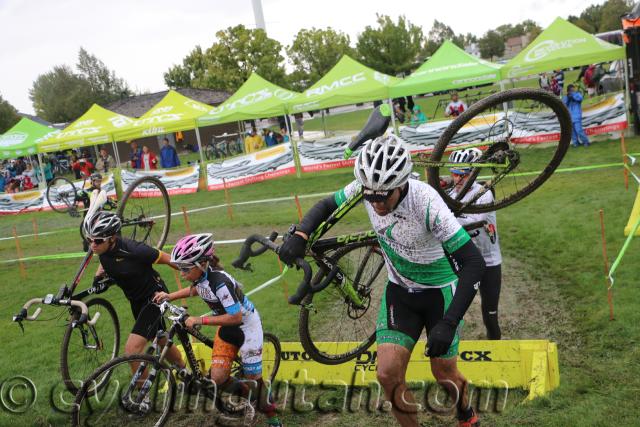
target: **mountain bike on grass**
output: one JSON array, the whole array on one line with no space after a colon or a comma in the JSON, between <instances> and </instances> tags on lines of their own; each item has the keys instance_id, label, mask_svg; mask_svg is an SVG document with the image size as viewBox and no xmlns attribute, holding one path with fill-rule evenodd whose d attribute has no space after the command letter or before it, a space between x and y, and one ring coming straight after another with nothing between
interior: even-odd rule
<instances>
[{"instance_id":1,"label":"mountain bike on grass","mask_svg":"<svg viewBox=\"0 0 640 427\"><path fill-rule=\"evenodd\" d=\"M107 277L83 291L75 292L94 254L88 250L70 285L63 284L56 294L49 294L44 297L30 299L12 319L24 329L22 321L36 321L42 310L39 306L32 315L27 314L30 306L41 305L66 308L56 318L65 318L65 331L62 342L60 356L60 370L66 388L73 393L77 392L79 381L84 379L99 366L110 360L118 354L120 341L120 326L117 314L112 304L104 298L88 298L106 291L114 282ZM158 249L162 248L166 239L170 224L170 207L168 195L164 186L159 180L151 177L145 177L138 180L127 190L118 209L118 214L122 220L122 234L134 240L148 244ZM133 195L142 188L156 188L162 194L162 198L134 198Z\"/></svg>"},{"instance_id":2,"label":"mountain bike on grass","mask_svg":"<svg viewBox=\"0 0 640 427\"><path fill-rule=\"evenodd\" d=\"M492 95L476 103L453 121L443 133L429 154L418 154L413 165L426 167L428 182L435 188L454 214L490 212L506 207L529 195L552 175L566 152L571 138L571 122L567 110L559 99L541 90L527 89L514 89ZM310 235L307 243L306 254L318 266L315 275L305 259L296 259L296 266L303 270L304 276L295 295L289 298L289 303L301 305L299 320L300 341L308 355L320 363L337 364L353 359L366 350L375 340L377 309L387 278L383 255L373 230L325 239L319 239L362 200L362 192L357 192L338 207L325 222L321 223ZM382 105L372 113L366 126L349 145L345 154L346 159L367 141L382 135L388 126L391 110ZM246 240L239 257L232 265L238 268L245 268L248 257L260 255L268 249L278 252L279 248L274 242L277 232L268 239L254 234ZM453 198L442 185L451 167L471 168L470 177L466 185ZM475 146L483 153L477 161L470 163L456 163L442 159L446 153ZM481 190L468 202L461 201L476 181L482 185ZM494 193L494 202L480 204L476 202L487 190ZM541 107L537 109L530 108L532 99ZM250 246L257 242L261 246L255 250Z\"/></svg>"},{"instance_id":3,"label":"mountain bike on grass","mask_svg":"<svg viewBox=\"0 0 640 427\"><path fill-rule=\"evenodd\" d=\"M162 426L171 415L172 422L178 424L184 421L186 425L201 425L215 421L233 421L250 422L255 416L255 400L259 401L261 397L251 396L249 400L234 393L224 393L218 390L196 358L189 335L209 347L213 347L213 341L198 330L186 327L185 322L189 315L185 309L164 301L159 306L162 313L168 315L171 325L168 331L159 331L146 353L118 357L101 366L85 379L75 398L72 413L72 425L144 425ZM263 348L263 376L268 388L275 378L280 364L280 343L277 337L265 332ZM176 337L183 347L190 370L181 369L166 358L168 349L174 344ZM242 364L237 356L232 369L232 377L243 380ZM218 419L212 418L212 408L218 411ZM166 343L163 348L158 342L165 339ZM106 384L97 393L98 384ZM181 414L180 409L185 409Z\"/></svg>"}]
</instances>

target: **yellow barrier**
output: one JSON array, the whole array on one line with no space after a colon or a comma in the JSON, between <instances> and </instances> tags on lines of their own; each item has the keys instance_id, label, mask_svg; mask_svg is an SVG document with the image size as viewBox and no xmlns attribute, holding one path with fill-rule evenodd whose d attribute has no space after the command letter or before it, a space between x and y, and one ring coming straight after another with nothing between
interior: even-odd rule
<instances>
[{"instance_id":1,"label":"yellow barrier","mask_svg":"<svg viewBox=\"0 0 640 427\"><path fill-rule=\"evenodd\" d=\"M458 365L461 371L472 384L485 387L514 388L529 389L529 399L543 395L559 386L559 368L556 344L545 340L503 340L501 341L461 341L458 359ZM365 386L376 380L376 362L377 354L375 345L356 359L341 365L323 365L313 361L303 350L299 343L282 343L281 365L277 375L277 380L288 380L294 383L309 382L332 384L350 384L358 386ZM419 343L414 349L407 372L407 381L435 381L431 373L428 358L424 356L424 343ZM331 347L331 351L341 351L334 343L328 343ZM344 351L350 348L347 342L344 346Z\"/></svg>"},{"instance_id":2,"label":"yellow barrier","mask_svg":"<svg viewBox=\"0 0 640 427\"><path fill-rule=\"evenodd\" d=\"M459 349L458 366L461 371L472 384L483 387L506 388L521 388L529 391L529 399L541 396L558 387L560 382L557 347L555 343L544 340L512 340L490 341L461 341ZM275 380L297 383L336 385L350 384L356 386L367 386L376 381L377 355L375 344L356 359L340 365L324 365L311 360L299 342L283 342L280 367ZM407 382L425 381L435 382L430 370L429 359L423 355L424 343L420 342L414 349L407 373ZM203 344L194 343L194 352L204 373L208 370L211 362L211 349ZM331 346L331 351L340 351L335 343L326 343ZM352 347L347 343L341 343L345 351ZM265 358L271 358L268 352L271 348L265 347ZM184 357L182 347L178 346Z\"/></svg>"}]
</instances>

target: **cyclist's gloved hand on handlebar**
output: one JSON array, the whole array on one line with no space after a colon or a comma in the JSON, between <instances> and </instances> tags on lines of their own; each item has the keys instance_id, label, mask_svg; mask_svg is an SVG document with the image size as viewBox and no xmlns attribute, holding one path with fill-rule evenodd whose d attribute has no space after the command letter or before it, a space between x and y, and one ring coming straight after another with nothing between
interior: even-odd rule
<instances>
[{"instance_id":1,"label":"cyclist's gloved hand on handlebar","mask_svg":"<svg viewBox=\"0 0 640 427\"><path fill-rule=\"evenodd\" d=\"M99 294L107 290L108 288L108 284L109 280L107 276L105 275L99 275L94 277L93 281L92 286L94 289L94 294Z\"/></svg>"},{"instance_id":2,"label":"cyclist's gloved hand on handlebar","mask_svg":"<svg viewBox=\"0 0 640 427\"><path fill-rule=\"evenodd\" d=\"M281 261L290 266L294 264L296 259L304 257L307 243L306 239L296 232L295 231L287 234L285 239L279 250L278 254Z\"/></svg>"},{"instance_id":3,"label":"cyclist's gloved hand on handlebar","mask_svg":"<svg viewBox=\"0 0 640 427\"><path fill-rule=\"evenodd\" d=\"M431 330L428 335L427 346L425 350L425 355L429 357L440 357L446 354L454 339L457 328L457 325L452 322L443 319L438 322Z\"/></svg>"}]
</instances>

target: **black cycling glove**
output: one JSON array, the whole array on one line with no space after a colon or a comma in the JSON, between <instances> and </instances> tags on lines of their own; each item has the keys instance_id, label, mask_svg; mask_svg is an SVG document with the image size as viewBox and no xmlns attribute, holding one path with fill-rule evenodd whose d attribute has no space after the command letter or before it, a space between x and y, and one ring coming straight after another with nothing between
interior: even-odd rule
<instances>
[{"instance_id":1,"label":"black cycling glove","mask_svg":"<svg viewBox=\"0 0 640 427\"><path fill-rule=\"evenodd\" d=\"M104 275L99 275L101 276L95 276L93 280L92 286L94 289L94 294L99 294L106 291L108 288L110 284L110 280L108 276Z\"/></svg>"},{"instance_id":2,"label":"black cycling glove","mask_svg":"<svg viewBox=\"0 0 640 427\"><path fill-rule=\"evenodd\" d=\"M304 238L297 234L291 234L282 244L278 253L280 260L289 266L293 265L296 259L304 257L306 248L307 242Z\"/></svg>"},{"instance_id":3,"label":"black cycling glove","mask_svg":"<svg viewBox=\"0 0 640 427\"><path fill-rule=\"evenodd\" d=\"M427 346L425 350L425 355L429 357L440 357L446 354L454 339L457 327L457 324L446 320L440 320L431 330L428 335Z\"/></svg>"}]
</instances>

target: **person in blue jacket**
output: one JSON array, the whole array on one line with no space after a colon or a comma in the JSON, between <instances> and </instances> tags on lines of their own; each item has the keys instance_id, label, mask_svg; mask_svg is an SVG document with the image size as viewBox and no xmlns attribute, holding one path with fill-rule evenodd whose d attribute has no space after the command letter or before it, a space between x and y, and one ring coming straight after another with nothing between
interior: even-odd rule
<instances>
[{"instance_id":1,"label":"person in blue jacket","mask_svg":"<svg viewBox=\"0 0 640 427\"><path fill-rule=\"evenodd\" d=\"M163 146L160 153L161 163L162 168L172 168L180 165L180 161L177 152L175 148L169 144L168 138L163 138Z\"/></svg>"},{"instance_id":2,"label":"person in blue jacket","mask_svg":"<svg viewBox=\"0 0 640 427\"><path fill-rule=\"evenodd\" d=\"M564 104L566 105L571 115L572 127L572 146L577 147L580 145L587 147L591 144L582 126L582 105L583 97L581 93L575 90L575 86L571 84L567 86L567 94L563 99Z\"/></svg>"}]
</instances>

